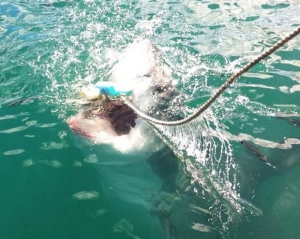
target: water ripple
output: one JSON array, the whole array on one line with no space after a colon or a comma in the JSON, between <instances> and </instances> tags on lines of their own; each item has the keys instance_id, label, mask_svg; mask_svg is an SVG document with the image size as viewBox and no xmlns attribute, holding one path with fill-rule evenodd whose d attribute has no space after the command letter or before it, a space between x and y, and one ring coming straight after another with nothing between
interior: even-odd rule
<instances>
[{"instance_id":1,"label":"water ripple","mask_svg":"<svg viewBox=\"0 0 300 239\"><path fill-rule=\"evenodd\" d=\"M21 154L26 151L23 149L16 149L14 150L6 151L2 154L9 156L12 155L16 155Z\"/></svg>"},{"instance_id":2,"label":"water ripple","mask_svg":"<svg viewBox=\"0 0 300 239\"><path fill-rule=\"evenodd\" d=\"M79 200L91 200L98 199L100 195L99 194L98 192L94 191L79 191L81 192L76 192L78 193L73 194L73 198Z\"/></svg>"}]
</instances>

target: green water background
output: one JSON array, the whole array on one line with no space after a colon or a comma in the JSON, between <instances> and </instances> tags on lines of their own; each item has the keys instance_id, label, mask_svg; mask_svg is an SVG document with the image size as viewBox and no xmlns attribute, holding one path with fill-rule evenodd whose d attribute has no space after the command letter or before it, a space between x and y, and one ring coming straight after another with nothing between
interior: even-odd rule
<instances>
[{"instance_id":1,"label":"green water background","mask_svg":"<svg viewBox=\"0 0 300 239\"><path fill-rule=\"evenodd\" d=\"M149 38L162 53L165 61L172 69L182 91L192 96L190 106L194 107L202 102L236 70L297 26L299 19L299 3L282 1L263 1L256 3L245 1L234 2L190 1L91 1L26 1L0 2L0 192L0 238L132 238L131 232L140 238L163 238L163 232L156 217L139 206L124 202L116 197L118 193L105 190L110 183L98 171L86 150L82 149L64 121L78 110L67 101L76 96L76 91L82 86L101 79L107 79L120 51L137 37ZM229 227L222 237L233 238L296 238L299 234L299 208L298 199L300 195L299 174L299 138L300 128L287 121L273 117L282 114L299 118L300 62L299 39L297 38L263 61L246 74L225 93L212 108L225 136L231 140L233 157L238 166L236 179L241 195L263 211L263 215L258 217L242 216L242 220L234 226ZM257 144L276 170L261 162L239 145L241 139L251 140ZM191 229L181 233L177 238L219 238L219 235L202 233ZM108 160L119 162L127 158L108 148ZM122 232L116 232L115 227L124 219L133 224L133 229L126 222ZM34 97L18 104L13 103L27 97ZM185 224L192 225L197 218L191 218ZM153 180L152 176L145 175L146 179ZM105 158L99 154L98 160Z\"/></svg>"}]
</instances>

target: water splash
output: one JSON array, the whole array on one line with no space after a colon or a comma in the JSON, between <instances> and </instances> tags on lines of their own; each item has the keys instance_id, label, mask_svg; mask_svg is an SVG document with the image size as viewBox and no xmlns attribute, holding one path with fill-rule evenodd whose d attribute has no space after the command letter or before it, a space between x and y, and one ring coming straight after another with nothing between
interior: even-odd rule
<instances>
[{"instance_id":1,"label":"water splash","mask_svg":"<svg viewBox=\"0 0 300 239\"><path fill-rule=\"evenodd\" d=\"M262 211L239 196L239 185L236 180L237 166L233 158L231 145L229 141L219 128L219 123L210 110L203 118L193 121L185 125L172 127L162 126L153 126L154 130L175 153L180 159L185 166L185 170L191 177L192 189L201 203L201 197L205 196L206 200L211 202L209 209L212 215L212 223L219 226L223 230L228 228L232 222L240 222L245 214L252 215L261 215ZM215 137L211 136L213 131ZM210 119L210 122L205 119Z\"/></svg>"}]
</instances>

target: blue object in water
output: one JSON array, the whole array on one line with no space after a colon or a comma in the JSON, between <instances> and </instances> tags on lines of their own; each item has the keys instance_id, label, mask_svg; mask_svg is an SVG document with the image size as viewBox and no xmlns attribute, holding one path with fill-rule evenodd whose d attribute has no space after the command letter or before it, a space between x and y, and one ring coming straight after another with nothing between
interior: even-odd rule
<instances>
[{"instance_id":1,"label":"blue object in water","mask_svg":"<svg viewBox=\"0 0 300 239\"><path fill-rule=\"evenodd\" d=\"M112 96L127 95L131 93L131 89L126 88L122 85L120 85L116 83L112 82L101 81L97 83L96 82L95 86L98 90L99 89L101 94Z\"/></svg>"}]
</instances>

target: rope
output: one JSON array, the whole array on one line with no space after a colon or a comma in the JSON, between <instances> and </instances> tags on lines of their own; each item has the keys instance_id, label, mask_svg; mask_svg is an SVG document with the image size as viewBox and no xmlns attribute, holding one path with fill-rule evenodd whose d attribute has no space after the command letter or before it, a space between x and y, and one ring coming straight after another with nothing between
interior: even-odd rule
<instances>
[{"instance_id":1,"label":"rope","mask_svg":"<svg viewBox=\"0 0 300 239\"><path fill-rule=\"evenodd\" d=\"M300 25L297 29L281 40L267 50L255 59L251 61L241 69L230 77L217 91L214 95L212 95L210 99L205 102L201 107L192 114L181 120L175 121L167 121L159 120L147 115L141 111L132 103L128 97L122 96L121 97L125 104L133 110L142 118L152 123L161 125L172 126L181 125L189 122L197 117L201 114L208 108L209 108L214 101L237 79L244 73L246 72L260 61L270 55L274 52L279 48L292 39L300 33Z\"/></svg>"}]
</instances>

